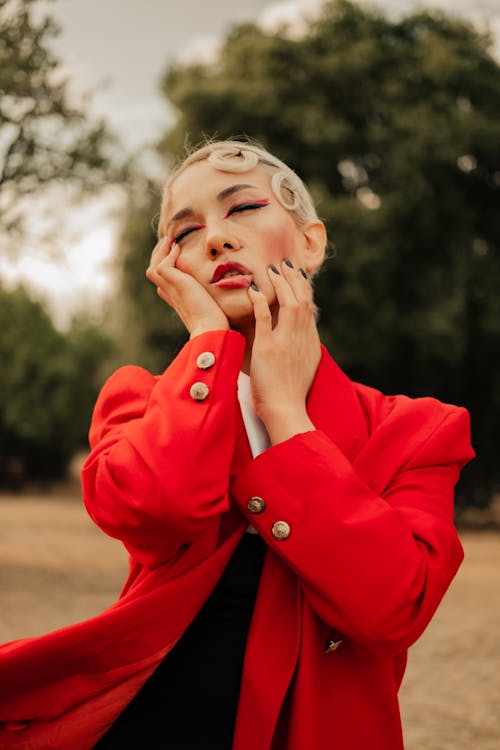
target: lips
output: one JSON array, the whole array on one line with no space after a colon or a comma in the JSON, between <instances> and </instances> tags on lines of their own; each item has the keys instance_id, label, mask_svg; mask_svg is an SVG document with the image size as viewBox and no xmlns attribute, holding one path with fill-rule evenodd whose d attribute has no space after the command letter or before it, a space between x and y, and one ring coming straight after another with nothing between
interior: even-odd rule
<instances>
[{"instance_id":1,"label":"lips","mask_svg":"<svg viewBox=\"0 0 500 750\"><path fill-rule=\"evenodd\" d=\"M224 278L231 278L232 276L241 275L247 276L251 275L251 271L245 267L238 263L231 262L217 266L211 279L211 283L215 283Z\"/></svg>"}]
</instances>

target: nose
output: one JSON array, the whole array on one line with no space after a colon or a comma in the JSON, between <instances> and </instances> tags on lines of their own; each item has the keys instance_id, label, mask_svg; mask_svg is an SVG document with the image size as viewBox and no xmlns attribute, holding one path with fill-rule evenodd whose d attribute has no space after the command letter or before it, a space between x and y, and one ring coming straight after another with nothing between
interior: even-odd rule
<instances>
[{"instance_id":1,"label":"nose","mask_svg":"<svg viewBox=\"0 0 500 750\"><path fill-rule=\"evenodd\" d=\"M206 249L207 255L212 258L216 258L227 251L235 251L240 248L240 244L235 236L228 230L223 229L220 227L206 234Z\"/></svg>"}]
</instances>

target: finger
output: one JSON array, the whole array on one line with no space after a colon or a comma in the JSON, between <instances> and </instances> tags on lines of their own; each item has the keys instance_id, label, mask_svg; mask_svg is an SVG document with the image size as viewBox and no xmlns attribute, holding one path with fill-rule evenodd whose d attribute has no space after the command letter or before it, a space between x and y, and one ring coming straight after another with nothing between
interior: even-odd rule
<instances>
[{"instance_id":1,"label":"finger","mask_svg":"<svg viewBox=\"0 0 500 750\"><path fill-rule=\"evenodd\" d=\"M174 242L171 246L168 252L158 265L157 269L160 274L162 269L170 268L174 268L180 254L180 246Z\"/></svg>"},{"instance_id":2,"label":"finger","mask_svg":"<svg viewBox=\"0 0 500 750\"><path fill-rule=\"evenodd\" d=\"M292 313L298 309L298 301L289 283L279 271L275 265L271 265L268 269L268 276L274 288L279 306L279 314L281 320L283 315L281 314Z\"/></svg>"},{"instance_id":3,"label":"finger","mask_svg":"<svg viewBox=\"0 0 500 750\"><path fill-rule=\"evenodd\" d=\"M303 269L297 269L289 259L285 259L281 265L281 271L283 276L288 282L297 300L301 303L307 304L311 302L313 297L312 286L307 275Z\"/></svg>"},{"instance_id":4,"label":"finger","mask_svg":"<svg viewBox=\"0 0 500 750\"><path fill-rule=\"evenodd\" d=\"M157 285L161 283L163 278L164 280L168 274L164 273L169 269L174 268L180 253L180 247L175 242L168 250L166 255L162 258L158 256L158 263L150 265L146 273L147 278L155 284Z\"/></svg>"},{"instance_id":5,"label":"finger","mask_svg":"<svg viewBox=\"0 0 500 750\"><path fill-rule=\"evenodd\" d=\"M264 294L253 284L248 289L248 294L253 306L255 321L255 334L256 338L267 334L272 331L272 317L270 309Z\"/></svg>"},{"instance_id":6,"label":"finger","mask_svg":"<svg viewBox=\"0 0 500 750\"><path fill-rule=\"evenodd\" d=\"M166 302L170 304L170 299L166 297L168 296L166 294L161 287L157 287L157 293L160 298Z\"/></svg>"},{"instance_id":7,"label":"finger","mask_svg":"<svg viewBox=\"0 0 500 750\"><path fill-rule=\"evenodd\" d=\"M150 262L148 267L146 270L146 277L155 284L154 276L156 269L158 265L165 256L169 249L166 237L161 237L158 241L153 250L151 254Z\"/></svg>"},{"instance_id":8,"label":"finger","mask_svg":"<svg viewBox=\"0 0 500 750\"><path fill-rule=\"evenodd\" d=\"M159 239L152 252L149 265L152 267L156 267L158 264L165 256L169 252L170 248L166 236Z\"/></svg>"}]
</instances>

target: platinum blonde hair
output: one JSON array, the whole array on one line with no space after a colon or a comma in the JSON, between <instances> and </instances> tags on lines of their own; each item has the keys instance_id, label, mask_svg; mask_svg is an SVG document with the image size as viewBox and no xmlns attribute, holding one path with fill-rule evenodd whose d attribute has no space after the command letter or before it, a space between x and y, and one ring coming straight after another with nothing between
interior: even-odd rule
<instances>
[{"instance_id":1,"label":"platinum blonde hair","mask_svg":"<svg viewBox=\"0 0 500 750\"><path fill-rule=\"evenodd\" d=\"M158 237L161 238L165 233L165 223L170 201L170 189L175 179L191 165L204 160L218 171L239 174L248 172L259 166L270 175L272 191L281 205L289 211L298 225L303 225L318 218L312 199L304 183L289 166L257 144L246 141L225 140L210 142L190 153L170 175L167 181L163 192L158 229Z\"/></svg>"}]
</instances>

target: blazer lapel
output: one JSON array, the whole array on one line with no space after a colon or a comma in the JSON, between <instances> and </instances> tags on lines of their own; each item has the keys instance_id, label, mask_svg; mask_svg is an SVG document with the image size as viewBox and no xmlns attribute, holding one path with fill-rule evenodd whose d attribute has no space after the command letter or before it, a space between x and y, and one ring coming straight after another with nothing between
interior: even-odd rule
<instances>
[{"instance_id":1,"label":"blazer lapel","mask_svg":"<svg viewBox=\"0 0 500 750\"><path fill-rule=\"evenodd\" d=\"M322 344L322 356L314 380L307 398L306 406L309 417L317 429L322 431L333 440L351 462L369 438L368 424L363 409L352 382L331 357L326 348ZM236 440L230 474L231 480L242 467L251 460L252 456L239 404L236 399L235 409L236 427Z\"/></svg>"},{"instance_id":2,"label":"blazer lapel","mask_svg":"<svg viewBox=\"0 0 500 750\"><path fill-rule=\"evenodd\" d=\"M317 429L322 431L331 439L350 461L354 459L369 437L368 425L359 399L353 384L332 358L324 346L322 346L322 356L311 388L307 400L307 411L311 420Z\"/></svg>"}]
</instances>

